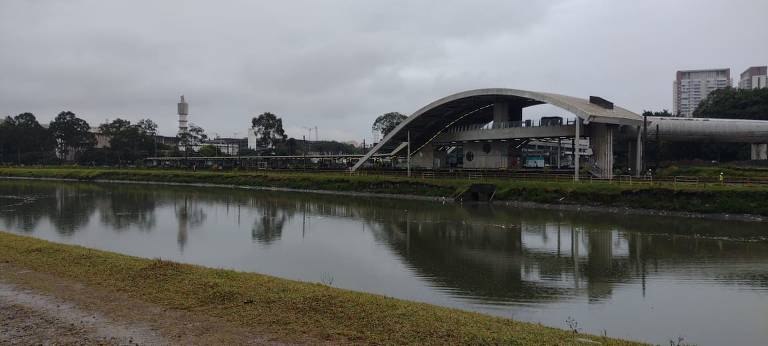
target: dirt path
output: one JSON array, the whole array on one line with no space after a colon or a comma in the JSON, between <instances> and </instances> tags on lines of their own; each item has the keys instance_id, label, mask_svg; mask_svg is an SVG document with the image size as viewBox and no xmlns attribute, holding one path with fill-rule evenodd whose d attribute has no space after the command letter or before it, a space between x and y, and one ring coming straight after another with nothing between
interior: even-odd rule
<instances>
[{"instance_id":1,"label":"dirt path","mask_svg":"<svg viewBox=\"0 0 768 346\"><path fill-rule=\"evenodd\" d=\"M71 304L48 296L22 291L17 287L6 284L0 284L0 344L20 345L43 344L60 344L83 345L93 344L108 345L161 344L171 344L154 329L130 323L120 323L107 318L98 313L93 313L82 310Z\"/></svg>"},{"instance_id":2,"label":"dirt path","mask_svg":"<svg viewBox=\"0 0 768 346\"><path fill-rule=\"evenodd\" d=\"M233 325L223 321L184 311L171 310L50 276L14 267L8 264L0 264L0 345L219 345L283 345L276 338L266 336L260 332Z\"/></svg>"}]
</instances>

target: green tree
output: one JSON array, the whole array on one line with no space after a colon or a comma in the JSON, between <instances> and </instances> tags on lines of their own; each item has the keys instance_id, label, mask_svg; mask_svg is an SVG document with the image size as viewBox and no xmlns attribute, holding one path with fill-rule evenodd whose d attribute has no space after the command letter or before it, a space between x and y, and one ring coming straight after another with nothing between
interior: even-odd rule
<instances>
[{"instance_id":1,"label":"green tree","mask_svg":"<svg viewBox=\"0 0 768 346\"><path fill-rule=\"evenodd\" d=\"M667 110L665 109L661 111L655 111L645 110L642 114L643 116L656 117L670 117L674 116Z\"/></svg>"},{"instance_id":2,"label":"green tree","mask_svg":"<svg viewBox=\"0 0 768 346\"><path fill-rule=\"evenodd\" d=\"M137 122L137 125L145 135L151 136L155 136L157 135L157 131L158 125L150 119L142 119Z\"/></svg>"},{"instance_id":3,"label":"green tree","mask_svg":"<svg viewBox=\"0 0 768 346\"><path fill-rule=\"evenodd\" d=\"M764 88L760 89L742 89L726 88L712 91L704 100L702 100L693 113L693 117L708 118L743 119L768 120L768 89Z\"/></svg>"},{"instance_id":4,"label":"green tree","mask_svg":"<svg viewBox=\"0 0 768 346\"><path fill-rule=\"evenodd\" d=\"M201 145L208 137L205 133L204 129L194 124L190 123L190 125L187 131L178 135L180 149L184 152L185 156L189 156L190 151L196 146Z\"/></svg>"},{"instance_id":5,"label":"green tree","mask_svg":"<svg viewBox=\"0 0 768 346\"><path fill-rule=\"evenodd\" d=\"M149 152L153 151L154 138L150 131L156 131L156 125L150 120L142 120L136 124L131 124L130 121L119 118L111 122L99 125L99 131L110 138L110 147L109 151L117 157L118 162L127 161L133 161L147 156Z\"/></svg>"},{"instance_id":6,"label":"green tree","mask_svg":"<svg viewBox=\"0 0 768 346\"><path fill-rule=\"evenodd\" d=\"M201 146L201 147L198 152L199 155L203 157L213 157L222 156L223 154L221 150L217 147L213 145L208 144Z\"/></svg>"},{"instance_id":7,"label":"green tree","mask_svg":"<svg viewBox=\"0 0 768 346\"><path fill-rule=\"evenodd\" d=\"M152 142L153 147L152 148L152 155L157 157L157 152L159 148L157 141L157 131L158 125L150 119L141 119L137 124L144 134L150 138Z\"/></svg>"},{"instance_id":8,"label":"green tree","mask_svg":"<svg viewBox=\"0 0 768 346\"><path fill-rule=\"evenodd\" d=\"M0 163L6 163L6 152L10 150L14 143L13 136L13 117L7 116L0 120Z\"/></svg>"},{"instance_id":9,"label":"green tree","mask_svg":"<svg viewBox=\"0 0 768 346\"><path fill-rule=\"evenodd\" d=\"M32 113L22 113L14 117L6 117L0 124L0 161L12 160L12 155L17 163L27 163L38 162L44 158L46 152L51 152L55 145L55 142L49 130L45 128L40 124Z\"/></svg>"},{"instance_id":10,"label":"green tree","mask_svg":"<svg viewBox=\"0 0 768 346\"><path fill-rule=\"evenodd\" d=\"M382 138L384 137L393 130L403 121L408 117L398 112L390 112L382 115L376 118L372 126L373 131L381 134Z\"/></svg>"},{"instance_id":11,"label":"green tree","mask_svg":"<svg viewBox=\"0 0 768 346\"><path fill-rule=\"evenodd\" d=\"M70 155L75 159L83 151L94 146L96 142L94 134L90 132L90 125L84 120L79 118L73 113L69 111L63 111L51 122L49 128L57 142L57 150L61 157L66 160L70 159Z\"/></svg>"},{"instance_id":12,"label":"green tree","mask_svg":"<svg viewBox=\"0 0 768 346\"><path fill-rule=\"evenodd\" d=\"M256 142L258 148L274 149L284 142L287 138L283 128L282 119L269 112L265 112L256 117L252 118L252 128L255 133L257 141Z\"/></svg>"}]
</instances>

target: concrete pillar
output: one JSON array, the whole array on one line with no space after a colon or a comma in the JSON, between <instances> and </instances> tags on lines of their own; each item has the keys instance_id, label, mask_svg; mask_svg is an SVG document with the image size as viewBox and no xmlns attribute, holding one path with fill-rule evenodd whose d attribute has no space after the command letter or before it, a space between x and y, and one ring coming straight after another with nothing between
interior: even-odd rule
<instances>
[{"instance_id":1,"label":"concrete pillar","mask_svg":"<svg viewBox=\"0 0 768 346\"><path fill-rule=\"evenodd\" d=\"M768 160L768 144L751 144L751 160Z\"/></svg>"},{"instance_id":2,"label":"concrete pillar","mask_svg":"<svg viewBox=\"0 0 768 346\"><path fill-rule=\"evenodd\" d=\"M430 144L428 144L423 147L419 151L411 153L411 157L410 164L412 168L430 169L434 169L439 168L439 158L435 154L435 148Z\"/></svg>"},{"instance_id":3,"label":"concrete pillar","mask_svg":"<svg viewBox=\"0 0 768 346\"><path fill-rule=\"evenodd\" d=\"M594 172L601 178L610 179L613 177L613 165L614 161L613 144L613 139L614 127L607 124L591 123L589 127L590 137L590 144L593 154L594 167L590 167L590 169L595 168Z\"/></svg>"},{"instance_id":4,"label":"concrete pillar","mask_svg":"<svg viewBox=\"0 0 768 346\"><path fill-rule=\"evenodd\" d=\"M510 121L509 112L509 104L506 102L495 102L493 108L493 118L494 124L497 124Z\"/></svg>"},{"instance_id":5,"label":"concrete pillar","mask_svg":"<svg viewBox=\"0 0 768 346\"><path fill-rule=\"evenodd\" d=\"M640 125L638 126L636 143L635 170L636 177L640 177L643 173L643 168L644 170L643 163L643 144Z\"/></svg>"},{"instance_id":6,"label":"concrete pillar","mask_svg":"<svg viewBox=\"0 0 768 346\"><path fill-rule=\"evenodd\" d=\"M558 169L560 169L561 165L561 140L563 139L559 138L558 139L557 151L557 155L556 164Z\"/></svg>"},{"instance_id":7,"label":"concrete pillar","mask_svg":"<svg viewBox=\"0 0 768 346\"><path fill-rule=\"evenodd\" d=\"M642 163L641 158L642 152L642 148L638 147L642 145L642 142L635 139L630 139L628 142L628 160L627 164L632 174L637 177L641 175L642 169L641 165Z\"/></svg>"},{"instance_id":8,"label":"concrete pillar","mask_svg":"<svg viewBox=\"0 0 768 346\"><path fill-rule=\"evenodd\" d=\"M580 154L579 156L580 128L581 120L577 115L575 123L575 132L573 148L574 175L574 180L577 181L579 180L579 172L580 168L579 161Z\"/></svg>"},{"instance_id":9,"label":"concrete pillar","mask_svg":"<svg viewBox=\"0 0 768 346\"><path fill-rule=\"evenodd\" d=\"M518 121L522 121L522 107L514 103L501 101L499 102L495 102L493 108L493 118L495 125L503 122Z\"/></svg>"}]
</instances>

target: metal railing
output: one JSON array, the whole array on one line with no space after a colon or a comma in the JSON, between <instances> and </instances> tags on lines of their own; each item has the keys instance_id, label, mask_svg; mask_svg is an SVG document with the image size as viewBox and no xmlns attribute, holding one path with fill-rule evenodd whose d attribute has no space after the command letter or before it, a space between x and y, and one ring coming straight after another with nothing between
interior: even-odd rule
<instances>
[{"instance_id":1,"label":"metal railing","mask_svg":"<svg viewBox=\"0 0 768 346\"><path fill-rule=\"evenodd\" d=\"M478 180L514 180L564 182L574 182L574 177L572 168L546 170L514 170L500 169L496 170L468 169L438 170L413 170L410 178L421 179L455 179ZM615 175L611 178L592 177L589 173L581 172L579 183L591 183L664 185L678 186L689 185L725 185L758 186L768 185L768 177L743 177L739 176L729 177L709 176L711 177L682 175L661 177L649 175L637 176L622 174ZM255 165L251 167L235 167L247 171L265 173L272 172L306 174L321 174L326 173L356 176L374 176L407 177L407 170L391 169L367 169L351 172L347 169L341 168L274 168L267 165ZM155 168L157 169L177 169L179 168Z\"/></svg>"},{"instance_id":2,"label":"metal railing","mask_svg":"<svg viewBox=\"0 0 768 346\"><path fill-rule=\"evenodd\" d=\"M478 124L473 124L457 125L448 129L447 133L453 133L471 131L480 131L501 129L516 128L537 127L560 126L574 125L575 121L574 120L566 119L564 123L543 122L534 120L497 122Z\"/></svg>"},{"instance_id":3,"label":"metal railing","mask_svg":"<svg viewBox=\"0 0 768 346\"><path fill-rule=\"evenodd\" d=\"M768 185L768 177L739 177L725 178L721 181L718 177L680 176L659 177L650 175L639 176L627 175L615 175L611 178L601 178L592 176L588 174L581 174L578 183L602 183L626 185L669 185L673 186L684 185L740 185L744 186L757 185ZM489 180L519 180L530 181L573 182L574 178L572 171L564 171L552 173L543 172L494 170L456 170L454 171L414 171L411 177L418 179L446 179ZM359 170L352 175L403 177L407 177L407 172L396 170Z\"/></svg>"}]
</instances>

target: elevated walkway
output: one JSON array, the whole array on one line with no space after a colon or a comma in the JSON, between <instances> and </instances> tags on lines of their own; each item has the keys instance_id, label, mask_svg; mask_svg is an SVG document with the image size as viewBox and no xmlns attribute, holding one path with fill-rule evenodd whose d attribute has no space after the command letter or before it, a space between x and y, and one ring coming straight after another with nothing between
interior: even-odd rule
<instances>
[{"instance_id":1,"label":"elevated walkway","mask_svg":"<svg viewBox=\"0 0 768 346\"><path fill-rule=\"evenodd\" d=\"M440 144L469 141L484 140L504 140L513 138L518 139L553 138L559 138L574 137L575 129L575 125L531 126L514 126L515 124L505 124L507 123L494 126L487 126L480 124L475 124L459 126L452 128L435 138L434 142Z\"/></svg>"}]
</instances>

